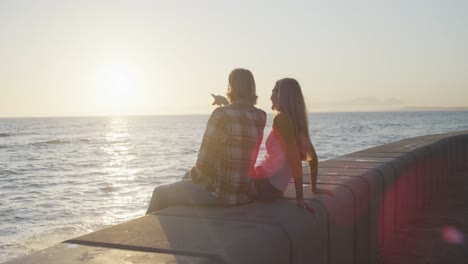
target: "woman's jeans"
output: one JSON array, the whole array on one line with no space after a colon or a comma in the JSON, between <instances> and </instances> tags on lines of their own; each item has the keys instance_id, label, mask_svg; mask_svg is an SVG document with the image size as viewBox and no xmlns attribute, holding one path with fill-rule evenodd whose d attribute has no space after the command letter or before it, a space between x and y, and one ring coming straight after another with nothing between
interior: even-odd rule
<instances>
[{"instance_id":1,"label":"woman's jeans","mask_svg":"<svg viewBox=\"0 0 468 264\"><path fill-rule=\"evenodd\" d=\"M258 200L263 201L271 201L275 199L279 198L282 196L283 192L274 187L269 181L268 179L258 179L260 180L255 180L255 182L258 192Z\"/></svg>"},{"instance_id":2,"label":"woman's jeans","mask_svg":"<svg viewBox=\"0 0 468 264\"><path fill-rule=\"evenodd\" d=\"M210 206L219 206L221 204L216 194L208 191L202 185L193 183L191 179L187 179L179 181L173 183L156 187L153 192L149 207L146 214L157 211L164 208L175 205L187 205Z\"/></svg>"}]
</instances>

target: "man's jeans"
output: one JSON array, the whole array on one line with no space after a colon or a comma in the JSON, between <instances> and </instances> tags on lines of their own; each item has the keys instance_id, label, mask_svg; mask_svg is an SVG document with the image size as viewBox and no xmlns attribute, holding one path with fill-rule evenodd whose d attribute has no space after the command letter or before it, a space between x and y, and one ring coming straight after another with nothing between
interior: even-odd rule
<instances>
[{"instance_id":1,"label":"man's jeans","mask_svg":"<svg viewBox=\"0 0 468 264\"><path fill-rule=\"evenodd\" d=\"M147 214L173 205L220 206L221 204L216 194L208 191L202 185L193 183L191 179L174 182L174 183L159 186L154 189Z\"/></svg>"}]
</instances>

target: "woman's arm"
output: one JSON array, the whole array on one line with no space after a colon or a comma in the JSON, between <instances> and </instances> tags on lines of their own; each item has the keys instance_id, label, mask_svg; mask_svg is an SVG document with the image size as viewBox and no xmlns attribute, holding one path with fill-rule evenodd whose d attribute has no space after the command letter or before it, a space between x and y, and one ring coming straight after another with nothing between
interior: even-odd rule
<instances>
[{"instance_id":1,"label":"woman's arm","mask_svg":"<svg viewBox=\"0 0 468 264\"><path fill-rule=\"evenodd\" d=\"M313 153L309 153L310 157L308 157L309 171L311 178L311 191L314 193L318 192L317 191L317 186L318 166L318 158L314 147L311 143L311 152Z\"/></svg>"},{"instance_id":2,"label":"woman's arm","mask_svg":"<svg viewBox=\"0 0 468 264\"><path fill-rule=\"evenodd\" d=\"M303 199L303 176L294 178L295 189L296 193L296 202L299 207L306 209L312 213L316 212L315 211L315 209L308 203Z\"/></svg>"},{"instance_id":3,"label":"woman's arm","mask_svg":"<svg viewBox=\"0 0 468 264\"><path fill-rule=\"evenodd\" d=\"M310 156L308 161L309 165L309 171L311 178L311 191L316 194L325 194L334 196L333 195L333 194L330 190L317 188L318 170L318 158L315 149L311 143L311 152L313 153L310 153L311 157Z\"/></svg>"}]
</instances>

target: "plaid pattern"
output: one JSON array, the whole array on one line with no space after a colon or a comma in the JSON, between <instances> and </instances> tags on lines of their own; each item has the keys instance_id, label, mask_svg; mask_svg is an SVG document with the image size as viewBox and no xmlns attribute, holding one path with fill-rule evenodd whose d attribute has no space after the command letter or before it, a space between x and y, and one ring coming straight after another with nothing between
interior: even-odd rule
<instances>
[{"instance_id":1,"label":"plaid pattern","mask_svg":"<svg viewBox=\"0 0 468 264\"><path fill-rule=\"evenodd\" d=\"M236 205L250 202L254 197L256 193L256 189L252 178L255 176L254 164L255 165L260 145L262 141L266 120L266 113L250 104L243 102L236 102L236 103L215 109L209 120L205 131L195 167L191 171L191 177L193 182L202 184L210 191L216 192L220 200L225 205Z\"/></svg>"}]
</instances>

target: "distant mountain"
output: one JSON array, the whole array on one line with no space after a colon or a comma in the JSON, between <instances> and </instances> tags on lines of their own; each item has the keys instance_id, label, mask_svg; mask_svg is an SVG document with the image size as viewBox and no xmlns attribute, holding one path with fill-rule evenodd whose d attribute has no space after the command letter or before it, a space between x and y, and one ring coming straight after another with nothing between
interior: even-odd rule
<instances>
[{"instance_id":1,"label":"distant mountain","mask_svg":"<svg viewBox=\"0 0 468 264\"><path fill-rule=\"evenodd\" d=\"M403 111L468 111L468 106L464 107L404 107L398 110Z\"/></svg>"},{"instance_id":2,"label":"distant mountain","mask_svg":"<svg viewBox=\"0 0 468 264\"><path fill-rule=\"evenodd\" d=\"M310 111L339 112L351 112L355 111L357 112L380 111L468 111L468 106L454 107L419 106L407 106L400 100L396 98L386 98L382 99L371 96L367 96L365 97L359 97L354 99L342 101L328 102L308 102L309 109Z\"/></svg>"},{"instance_id":3,"label":"distant mountain","mask_svg":"<svg viewBox=\"0 0 468 264\"><path fill-rule=\"evenodd\" d=\"M385 108L392 107L390 108L396 107L400 107L404 106L403 102L395 98L380 99L375 97L361 97L351 100L338 102L338 106L359 107L372 107Z\"/></svg>"},{"instance_id":4,"label":"distant mountain","mask_svg":"<svg viewBox=\"0 0 468 264\"><path fill-rule=\"evenodd\" d=\"M405 107L404 103L398 99L394 98L389 98L381 99L370 96L365 97L359 97L354 99L342 101L330 102L312 102L308 103L310 110L315 111L388 111L400 109Z\"/></svg>"}]
</instances>

